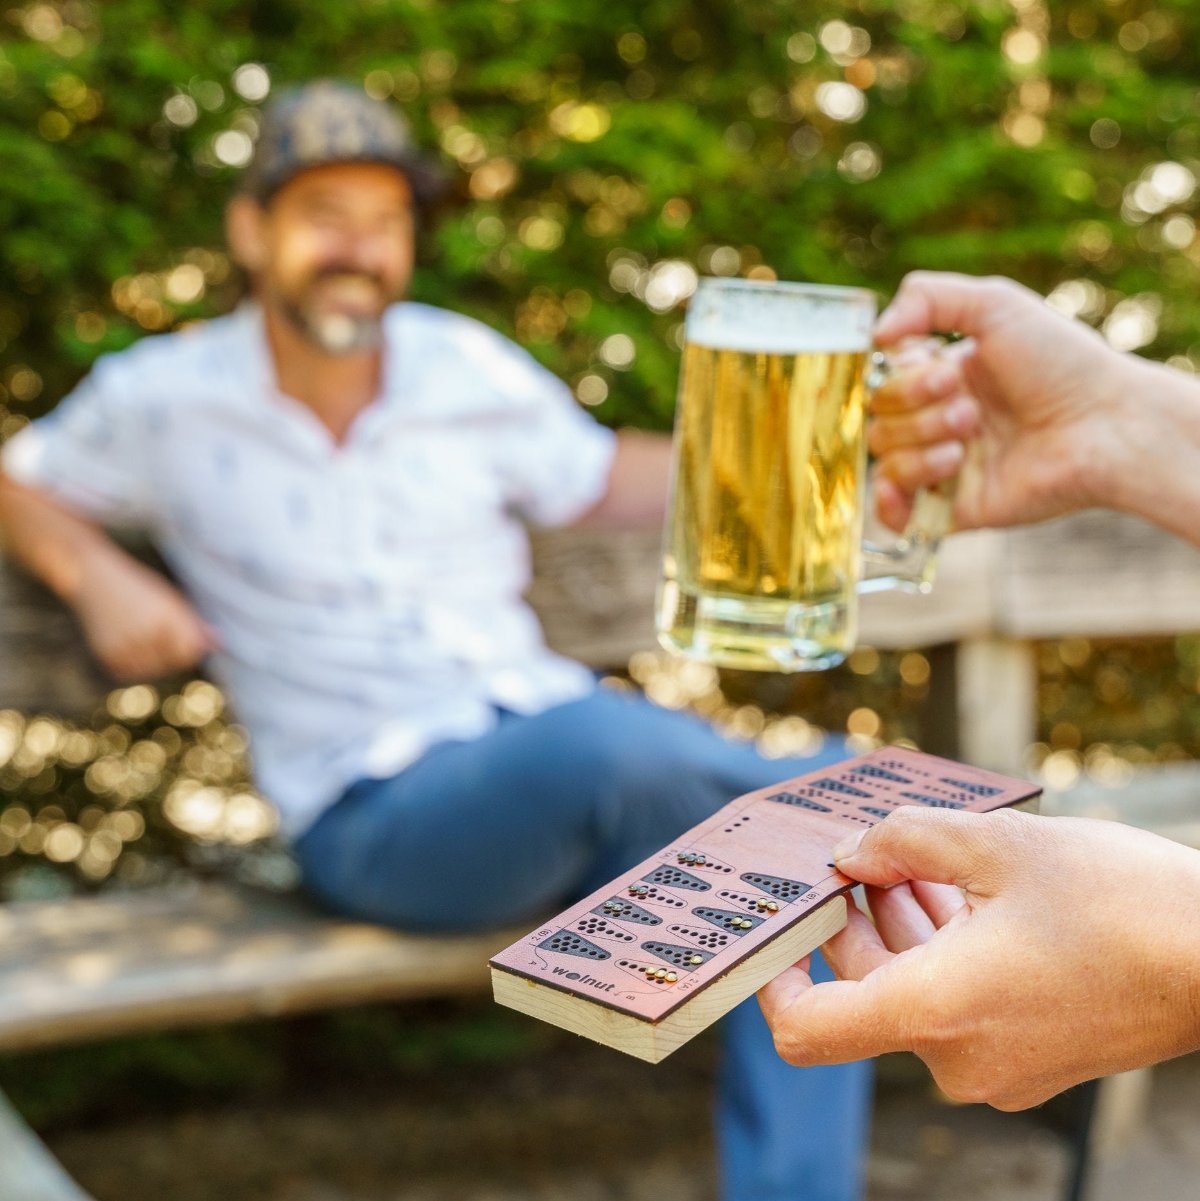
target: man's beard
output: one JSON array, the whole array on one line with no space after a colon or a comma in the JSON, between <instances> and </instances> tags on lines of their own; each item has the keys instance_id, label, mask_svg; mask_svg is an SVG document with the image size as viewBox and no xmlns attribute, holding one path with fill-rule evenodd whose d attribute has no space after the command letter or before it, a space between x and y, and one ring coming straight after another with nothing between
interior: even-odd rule
<instances>
[{"instance_id":1,"label":"man's beard","mask_svg":"<svg viewBox=\"0 0 1200 1201\"><path fill-rule=\"evenodd\" d=\"M376 313L350 313L328 310L322 306L317 287L322 281L332 278L347 278L368 283L373 286L381 297L386 295L383 280L371 273L339 266L320 269L300 288L291 294L277 292L276 297L283 314L300 334L315 347L329 354L338 355L377 348L382 343L382 325L383 309Z\"/></svg>"}]
</instances>

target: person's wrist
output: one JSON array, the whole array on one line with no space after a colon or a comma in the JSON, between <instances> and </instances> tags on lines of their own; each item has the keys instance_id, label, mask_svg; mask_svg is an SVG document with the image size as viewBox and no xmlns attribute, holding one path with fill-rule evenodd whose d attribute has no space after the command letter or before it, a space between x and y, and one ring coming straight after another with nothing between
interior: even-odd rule
<instances>
[{"instance_id":1,"label":"person's wrist","mask_svg":"<svg viewBox=\"0 0 1200 1201\"><path fill-rule=\"evenodd\" d=\"M1077 443L1077 488L1084 507L1105 507L1132 512L1135 504L1132 486L1154 461L1154 444L1162 434L1157 420L1146 421L1146 393L1156 391L1155 373L1166 369L1135 356L1114 353L1103 375L1104 385L1097 395Z\"/></svg>"},{"instance_id":2,"label":"person's wrist","mask_svg":"<svg viewBox=\"0 0 1200 1201\"><path fill-rule=\"evenodd\" d=\"M1200 1048L1200 939L1189 924L1184 929L1193 932L1192 938L1185 937L1182 948L1175 948L1181 980L1183 1025L1181 1036L1184 1042L1183 1051L1190 1052ZM1184 906L1192 913L1196 912L1195 906L1200 905L1200 853L1187 848L1184 852L1187 864L1178 872L1179 886Z\"/></svg>"},{"instance_id":3,"label":"person's wrist","mask_svg":"<svg viewBox=\"0 0 1200 1201\"><path fill-rule=\"evenodd\" d=\"M1177 370L1133 356L1123 356L1123 370L1113 373L1107 392L1105 428L1090 469L1091 501L1142 517L1196 542L1200 509L1200 389L1195 378Z\"/></svg>"},{"instance_id":4,"label":"person's wrist","mask_svg":"<svg viewBox=\"0 0 1200 1201\"><path fill-rule=\"evenodd\" d=\"M111 586L110 582L113 569L119 566L119 557L122 553L112 546L99 541L88 540L77 549L75 570L63 576L61 584L56 590L61 598L78 611L88 606L89 601L105 594Z\"/></svg>"},{"instance_id":5,"label":"person's wrist","mask_svg":"<svg viewBox=\"0 0 1200 1201\"><path fill-rule=\"evenodd\" d=\"M1187 915L1195 913L1200 901L1200 854L1190 848L1173 845L1174 862L1164 863L1162 878L1170 880L1171 898L1159 911L1159 921L1142 949L1154 984L1149 990L1152 1007L1149 1024L1160 1031L1159 1058L1167 1058L1200 1050L1200 937L1196 936Z\"/></svg>"}]
</instances>

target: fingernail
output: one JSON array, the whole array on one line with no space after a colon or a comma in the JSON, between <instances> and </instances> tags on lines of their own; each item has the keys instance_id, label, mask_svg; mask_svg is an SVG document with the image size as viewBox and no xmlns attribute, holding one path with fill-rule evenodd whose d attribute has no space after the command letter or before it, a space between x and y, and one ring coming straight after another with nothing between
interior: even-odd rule
<instances>
[{"instance_id":1,"label":"fingernail","mask_svg":"<svg viewBox=\"0 0 1200 1201\"><path fill-rule=\"evenodd\" d=\"M964 459L965 451L963 445L957 442L950 442L934 446L925 452L926 466L934 472L950 474L955 471L961 466Z\"/></svg>"},{"instance_id":2,"label":"fingernail","mask_svg":"<svg viewBox=\"0 0 1200 1201\"><path fill-rule=\"evenodd\" d=\"M877 342L884 343L888 341L890 336L890 329L894 316L894 305L889 305L879 316L875 326L874 337Z\"/></svg>"},{"instance_id":3,"label":"fingernail","mask_svg":"<svg viewBox=\"0 0 1200 1201\"><path fill-rule=\"evenodd\" d=\"M833 849L832 858L836 862L851 858L857 851L866 831L860 831L846 837L837 843Z\"/></svg>"},{"instance_id":4,"label":"fingernail","mask_svg":"<svg viewBox=\"0 0 1200 1201\"><path fill-rule=\"evenodd\" d=\"M964 397L953 401L945 412L945 423L948 428L957 433L964 433L973 425L976 412L974 401Z\"/></svg>"}]
</instances>

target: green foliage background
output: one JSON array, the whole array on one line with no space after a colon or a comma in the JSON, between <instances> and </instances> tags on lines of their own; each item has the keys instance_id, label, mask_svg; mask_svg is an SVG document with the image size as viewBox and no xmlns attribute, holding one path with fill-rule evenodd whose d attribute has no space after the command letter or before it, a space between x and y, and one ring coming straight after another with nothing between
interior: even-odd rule
<instances>
[{"instance_id":1,"label":"green foliage background","mask_svg":"<svg viewBox=\"0 0 1200 1201\"><path fill-rule=\"evenodd\" d=\"M596 413L608 422L666 426L672 408L679 309L657 313L623 287L661 259L684 260L701 271L768 267L781 277L868 284L886 293L914 266L1012 274L1044 292L1072 278L1094 281L1084 313L1098 322L1129 296L1149 315L1147 354L1200 357L1199 250L1185 220L1196 199L1178 188L1147 211L1130 212L1126 198L1153 165L1173 161L1192 171L1200 157L1200 9L1184 0L1078 2L911 0L795 4L781 0L383 0L334 6L309 0L211 0L190 6L164 0L40 0L6 7L0 20L0 396L0 434L56 400L102 351L230 304L235 284L221 257L221 210L236 173L213 154L214 138L231 128L252 131L255 108L231 84L240 64L263 63L274 85L328 74L367 81L373 92L398 96L422 138L446 158L464 198L429 236L415 295L476 314L522 340L570 382L597 373L610 387ZM819 85L854 81L866 108L858 120L835 120ZM620 371L596 357L601 341L619 331L633 336L637 359ZM171 271L188 262L206 273L203 295L169 285ZM171 123L163 106L180 94L195 123Z\"/></svg>"}]
</instances>

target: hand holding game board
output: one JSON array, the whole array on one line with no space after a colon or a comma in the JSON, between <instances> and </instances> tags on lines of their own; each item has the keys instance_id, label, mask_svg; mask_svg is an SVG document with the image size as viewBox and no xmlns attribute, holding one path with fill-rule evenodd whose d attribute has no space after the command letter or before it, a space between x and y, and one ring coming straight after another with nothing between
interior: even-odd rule
<instances>
[{"instance_id":1,"label":"hand holding game board","mask_svg":"<svg viewBox=\"0 0 1200 1201\"><path fill-rule=\"evenodd\" d=\"M852 909L848 925L822 948L840 980L813 986L799 966L765 986L759 996L782 1056L797 1065L845 1062L897 1050L913 1050L927 1063L940 1087L951 1097L1012 1110L1026 1108L1084 1080L1153 1063L1200 1047L1200 941L1195 932L1200 903L1200 858L1195 851L1154 835L1110 822L998 812L986 815L910 808L897 813L864 835L858 847L839 848L834 858L842 874L866 884L876 926ZM1162 883L1148 899L1147 882Z\"/></svg>"},{"instance_id":2,"label":"hand holding game board","mask_svg":"<svg viewBox=\"0 0 1200 1201\"><path fill-rule=\"evenodd\" d=\"M832 849L848 832L868 829L904 805L953 810L987 810L1036 797L1036 786L909 750L886 748L738 798L664 849L503 951L491 961L494 991L497 1001L656 1063L838 931L846 921L845 895L853 881L833 868Z\"/></svg>"}]
</instances>

